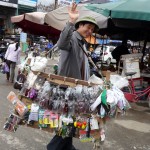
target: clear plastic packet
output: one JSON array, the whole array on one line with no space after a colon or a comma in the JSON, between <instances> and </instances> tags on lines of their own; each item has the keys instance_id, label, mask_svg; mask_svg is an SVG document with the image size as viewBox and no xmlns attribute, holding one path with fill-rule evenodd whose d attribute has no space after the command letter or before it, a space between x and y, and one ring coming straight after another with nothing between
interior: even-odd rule
<instances>
[{"instance_id":1,"label":"clear plastic packet","mask_svg":"<svg viewBox=\"0 0 150 150\"><path fill-rule=\"evenodd\" d=\"M11 91L8 95L7 98L10 102L14 105L15 109L22 118L28 111L28 108L27 107L24 103L20 101L15 93Z\"/></svg>"},{"instance_id":2,"label":"clear plastic packet","mask_svg":"<svg viewBox=\"0 0 150 150\"><path fill-rule=\"evenodd\" d=\"M38 76L36 75L31 71L30 71L27 77L27 79L25 83L27 84L25 85L28 85L27 89L28 89L32 88L35 82L35 80L36 80Z\"/></svg>"},{"instance_id":3,"label":"clear plastic packet","mask_svg":"<svg viewBox=\"0 0 150 150\"><path fill-rule=\"evenodd\" d=\"M127 79L125 78L127 77L123 77L119 75L110 75L110 79L111 83L112 84L116 87L120 89L124 87L129 85L129 83Z\"/></svg>"},{"instance_id":4,"label":"clear plastic packet","mask_svg":"<svg viewBox=\"0 0 150 150\"><path fill-rule=\"evenodd\" d=\"M58 98L57 100L53 100L53 104L52 111L54 112L58 112L58 111L60 107L60 100Z\"/></svg>"},{"instance_id":5,"label":"clear plastic packet","mask_svg":"<svg viewBox=\"0 0 150 150\"><path fill-rule=\"evenodd\" d=\"M70 87L68 87L65 92L65 99L69 99L72 93L72 88Z\"/></svg>"},{"instance_id":6,"label":"clear plastic packet","mask_svg":"<svg viewBox=\"0 0 150 150\"><path fill-rule=\"evenodd\" d=\"M52 89L50 83L47 81L46 80L44 84L41 89L42 90L40 90L38 95L39 99L49 99L51 94Z\"/></svg>"},{"instance_id":7,"label":"clear plastic packet","mask_svg":"<svg viewBox=\"0 0 150 150\"><path fill-rule=\"evenodd\" d=\"M38 76L36 80L35 79L34 87L35 89L40 90L43 85L45 81L45 78Z\"/></svg>"},{"instance_id":8,"label":"clear plastic packet","mask_svg":"<svg viewBox=\"0 0 150 150\"><path fill-rule=\"evenodd\" d=\"M68 113L72 115L76 114L75 113L74 106L74 102L72 101L71 100L68 104Z\"/></svg>"},{"instance_id":9,"label":"clear plastic packet","mask_svg":"<svg viewBox=\"0 0 150 150\"><path fill-rule=\"evenodd\" d=\"M83 86L81 85L77 85L74 89L74 97L78 98L76 99L81 99L83 95L82 93L83 89Z\"/></svg>"}]
</instances>

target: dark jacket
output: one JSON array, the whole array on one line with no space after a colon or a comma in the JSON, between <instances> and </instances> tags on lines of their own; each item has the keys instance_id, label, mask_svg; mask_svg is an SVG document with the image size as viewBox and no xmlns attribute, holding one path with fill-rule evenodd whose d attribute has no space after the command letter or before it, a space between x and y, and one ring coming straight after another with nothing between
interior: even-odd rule
<instances>
[{"instance_id":1,"label":"dark jacket","mask_svg":"<svg viewBox=\"0 0 150 150\"><path fill-rule=\"evenodd\" d=\"M119 60L120 60L120 57L121 55L130 54L129 50L128 50L127 46L123 45L121 45L117 47L111 52L113 53L111 53L114 59Z\"/></svg>"}]
</instances>

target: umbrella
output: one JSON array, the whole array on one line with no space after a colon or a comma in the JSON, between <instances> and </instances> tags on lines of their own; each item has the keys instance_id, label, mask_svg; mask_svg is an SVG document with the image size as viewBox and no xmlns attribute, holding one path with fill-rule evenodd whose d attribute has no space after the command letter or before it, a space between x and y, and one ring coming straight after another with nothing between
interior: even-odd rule
<instances>
[{"instance_id":1,"label":"umbrella","mask_svg":"<svg viewBox=\"0 0 150 150\"><path fill-rule=\"evenodd\" d=\"M23 31L31 34L38 35L42 35L47 37L50 36L54 37L53 36L53 35L58 36L59 36L60 32L60 31L57 30L52 27L49 26L44 24L44 20L46 13L40 12L34 12L30 13L24 13L26 14L11 17L11 22L18 26L18 27L22 28Z\"/></svg>"},{"instance_id":2,"label":"umbrella","mask_svg":"<svg viewBox=\"0 0 150 150\"><path fill-rule=\"evenodd\" d=\"M149 0L121 0L117 2L113 2L104 4L91 4L87 6L90 9L96 12L104 15L108 17L109 15L112 18L129 19L135 20L150 21L150 5Z\"/></svg>"},{"instance_id":3,"label":"umbrella","mask_svg":"<svg viewBox=\"0 0 150 150\"><path fill-rule=\"evenodd\" d=\"M66 7L61 7L46 14L45 17L45 23L46 23L50 26L56 29L61 31L62 30L69 19L68 10L68 6L64 6ZM106 28L107 26L107 17L104 16L100 14L86 8L87 4L80 4L77 6L77 10L78 10L80 15L79 19L83 17L88 16L95 18L100 28Z\"/></svg>"},{"instance_id":4,"label":"umbrella","mask_svg":"<svg viewBox=\"0 0 150 150\"><path fill-rule=\"evenodd\" d=\"M119 33L126 34L130 40L141 40L145 38L145 34L149 34L150 32L150 9L150 5L148 0L121 0L117 2L113 2L102 4L89 4L85 7L91 10L101 14L107 17L109 22L108 25L107 29L105 29L100 31L101 33L111 35Z\"/></svg>"}]
</instances>

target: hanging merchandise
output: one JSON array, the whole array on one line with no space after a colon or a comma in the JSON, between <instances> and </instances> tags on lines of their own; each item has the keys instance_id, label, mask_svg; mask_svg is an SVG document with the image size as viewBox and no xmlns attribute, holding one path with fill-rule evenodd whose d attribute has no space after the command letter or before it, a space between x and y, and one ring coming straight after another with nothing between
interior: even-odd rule
<instances>
[{"instance_id":1,"label":"hanging merchandise","mask_svg":"<svg viewBox=\"0 0 150 150\"><path fill-rule=\"evenodd\" d=\"M38 116L39 114L38 119L38 126L41 128L47 128L48 126L49 125L45 123L46 121L45 122L44 117L45 109L39 109L39 113ZM48 115L47 115L48 117L50 116ZM48 121L47 120L47 122L48 122Z\"/></svg>"},{"instance_id":2,"label":"hanging merchandise","mask_svg":"<svg viewBox=\"0 0 150 150\"><path fill-rule=\"evenodd\" d=\"M30 67L29 66L31 62L31 60L33 57L33 52L29 52L28 55L25 60L20 63L22 64L17 65L18 69L22 72L25 70L26 70L30 71Z\"/></svg>"},{"instance_id":3,"label":"hanging merchandise","mask_svg":"<svg viewBox=\"0 0 150 150\"><path fill-rule=\"evenodd\" d=\"M25 83L25 87L28 89L32 88L34 84L36 79L37 79L38 76L36 75L31 71L30 71L27 77L27 79Z\"/></svg>"},{"instance_id":4,"label":"hanging merchandise","mask_svg":"<svg viewBox=\"0 0 150 150\"><path fill-rule=\"evenodd\" d=\"M35 100L37 98L38 92L35 88L32 88L28 90L28 94L27 97L33 100Z\"/></svg>"},{"instance_id":5,"label":"hanging merchandise","mask_svg":"<svg viewBox=\"0 0 150 150\"><path fill-rule=\"evenodd\" d=\"M3 129L8 130L6 131L16 132L16 131L18 127L19 122L20 124L21 118L14 114L10 114L5 124L4 125Z\"/></svg>"},{"instance_id":6,"label":"hanging merchandise","mask_svg":"<svg viewBox=\"0 0 150 150\"><path fill-rule=\"evenodd\" d=\"M22 72L30 73L31 70L31 72L34 71L40 72L44 71L45 67L46 68L48 61L48 60L43 53L39 54L37 54L37 52L32 51L30 52L29 52L25 60L19 65L17 65L17 66L21 73ZM36 55L34 54L35 52L36 54Z\"/></svg>"},{"instance_id":7,"label":"hanging merchandise","mask_svg":"<svg viewBox=\"0 0 150 150\"><path fill-rule=\"evenodd\" d=\"M28 111L28 109L24 103L19 100L17 96L14 92L10 92L8 96L7 97L8 100L14 105L15 109L20 116L23 117Z\"/></svg>"},{"instance_id":8,"label":"hanging merchandise","mask_svg":"<svg viewBox=\"0 0 150 150\"><path fill-rule=\"evenodd\" d=\"M75 137L79 138L81 142L104 141L105 137L105 132L104 127L105 121L107 117L114 117L118 108L123 112L127 110L130 107L123 94L121 90L114 86L109 82L104 81L101 85L92 84L92 83L84 81L60 76L56 75L48 75L44 73L37 73L30 71L27 76L22 88L18 96L14 92L10 92L7 98L13 104L15 109L14 114L15 114L21 117L17 121L13 123L14 126L9 128L7 124L12 124L8 122L7 121L3 128L9 131L15 131L14 127L17 125L27 125L28 127L37 128L50 132L55 132L58 136L67 137Z\"/></svg>"},{"instance_id":9,"label":"hanging merchandise","mask_svg":"<svg viewBox=\"0 0 150 150\"><path fill-rule=\"evenodd\" d=\"M33 121L38 121L38 115L39 109L39 105L38 105L34 103L32 103L31 106L31 108L29 117L28 122Z\"/></svg>"},{"instance_id":10,"label":"hanging merchandise","mask_svg":"<svg viewBox=\"0 0 150 150\"><path fill-rule=\"evenodd\" d=\"M41 77L38 76L35 81L34 86L34 87L36 90L40 90L43 85L45 81L45 78Z\"/></svg>"},{"instance_id":11,"label":"hanging merchandise","mask_svg":"<svg viewBox=\"0 0 150 150\"><path fill-rule=\"evenodd\" d=\"M33 57L31 60L30 66L32 71L39 71L39 72L44 70L46 68L48 61L46 57L36 56L38 57Z\"/></svg>"},{"instance_id":12,"label":"hanging merchandise","mask_svg":"<svg viewBox=\"0 0 150 150\"><path fill-rule=\"evenodd\" d=\"M15 82L13 88L14 86L14 90L15 89L21 90L25 81L26 81L26 77L25 74L21 73L17 76L17 80Z\"/></svg>"},{"instance_id":13,"label":"hanging merchandise","mask_svg":"<svg viewBox=\"0 0 150 150\"><path fill-rule=\"evenodd\" d=\"M110 80L111 84L120 89L129 85L128 80L127 81L126 77L123 77L119 75L110 75Z\"/></svg>"}]
</instances>

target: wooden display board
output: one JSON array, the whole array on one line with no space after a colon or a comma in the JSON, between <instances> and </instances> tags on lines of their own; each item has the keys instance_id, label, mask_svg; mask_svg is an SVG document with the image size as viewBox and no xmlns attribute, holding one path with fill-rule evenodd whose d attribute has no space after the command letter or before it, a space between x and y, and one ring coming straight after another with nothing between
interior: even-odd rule
<instances>
[{"instance_id":1,"label":"wooden display board","mask_svg":"<svg viewBox=\"0 0 150 150\"><path fill-rule=\"evenodd\" d=\"M33 73L44 78L46 78L46 80L52 83L60 85L64 85L72 87L74 87L78 85L89 86L99 85L100 84L96 84L91 82L86 81L73 78L61 76L53 74L49 74L42 72L37 72L33 71ZM106 73L106 81L109 81L110 77L110 73L112 72L108 71Z\"/></svg>"}]
</instances>

